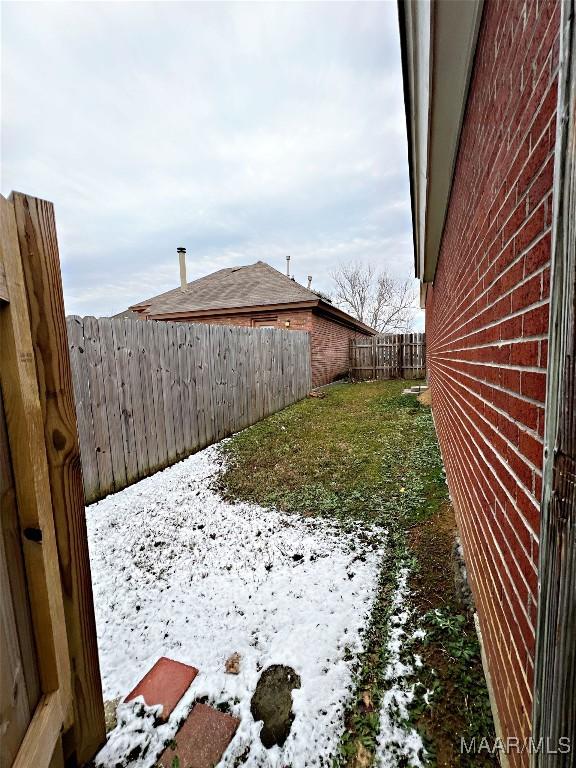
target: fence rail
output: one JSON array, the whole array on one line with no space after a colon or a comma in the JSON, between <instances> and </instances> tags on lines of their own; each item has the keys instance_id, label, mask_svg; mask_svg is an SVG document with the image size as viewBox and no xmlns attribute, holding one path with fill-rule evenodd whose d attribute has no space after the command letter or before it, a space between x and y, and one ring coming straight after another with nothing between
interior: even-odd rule
<instances>
[{"instance_id":1,"label":"fence rail","mask_svg":"<svg viewBox=\"0 0 576 768\"><path fill-rule=\"evenodd\" d=\"M70 316L67 325L86 501L93 502L183 458L197 450L215 442L306 396L311 387L309 336L304 332L197 324Z\"/></svg>"},{"instance_id":2,"label":"fence rail","mask_svg":"<svg viewBox=\"0 0 576 768\"><path fill-rule=\"evenodd\" d=\"M350 376L353 380L386 379L400 378L411 379L426 378L426 366L425 333L412 333L410 334L384 334L371 337L351 340L350 345Z\"/></svg>"}]
</instances>

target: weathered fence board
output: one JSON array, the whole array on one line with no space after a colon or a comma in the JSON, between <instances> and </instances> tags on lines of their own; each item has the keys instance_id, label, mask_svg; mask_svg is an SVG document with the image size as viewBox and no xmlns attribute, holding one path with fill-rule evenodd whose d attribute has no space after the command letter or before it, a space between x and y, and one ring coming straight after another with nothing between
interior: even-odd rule
<instances>
[{"instance_id":1,"label":"weathered fence board","mask_svg":"<svg viewBox=\"0 0 576 768\"><path fill-rule=\"evenodd\" d=\"M412 333L410 334L384 334L352 340L350 344L350 377L355 380L404 378L409 379L426 378L426 360L425 333Z\"/></svg>"},{"instance_id":2,"label":"weathered fence board","mask_svg":"<svg viewBox=\"0 0 576 768\"><path fill-rule=\"evenodd\" d=\"M121 485L126 484L126 468L123 448L122 423L122 416L115 355L115 348L112 324L110 318L100 318L98 322L101 339L101 347L111 349L114 353L102 356L102 373L104 385L104 395L108 416L108 423L111 459L114 480L114 484Z\"/></svg>"},{"instance_id":3,"label":"weathered fence board","mask_svg":"<svg viewBox=\"0 0 576 768\"><path fill-rule=\"evenodd\" d=\"M305 396L311 388L309 337L307 333L268 328L253 328L71 316L67 318L72 375L75 394L86 501L93 502L247 426Z\"/></svg>"}]
</instances>

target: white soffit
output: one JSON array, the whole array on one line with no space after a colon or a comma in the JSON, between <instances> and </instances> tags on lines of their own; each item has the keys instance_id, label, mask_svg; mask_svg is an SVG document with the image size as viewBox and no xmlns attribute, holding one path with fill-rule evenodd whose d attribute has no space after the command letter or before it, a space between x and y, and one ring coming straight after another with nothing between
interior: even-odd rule
<instances>
[{"instance_id":1,"label":"white soffit","mask_svg":"<svg viewBox=\"0 0 576 768\"><path fill-rule=\"evenodd\" d=\"M449 199L483 4L483 0L400 0L400 33L402 37L404 81L411 174L411 184L416 276L425 282L433 282Z\"/></svg>"}]
</instances>

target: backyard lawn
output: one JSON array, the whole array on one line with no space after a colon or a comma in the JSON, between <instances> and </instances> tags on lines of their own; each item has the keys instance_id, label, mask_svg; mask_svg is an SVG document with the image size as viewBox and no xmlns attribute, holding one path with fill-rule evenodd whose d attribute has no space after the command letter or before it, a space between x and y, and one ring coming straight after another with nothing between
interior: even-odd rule
<instances>
[{"instance_id":1,"label":"backyard lawn","mask_svg":"<svg viewBox=\"0 0 576 768\"><path fill-rule=\"evenodd\" d=\"M471 613L456 598L452 557L455 529L429 407L402 393L407 381L331 385L321 398L307 398L248 429L90 507L87 512L101 666L106 699L124 696L158 657L164 655L197 667L201 671L167 724L156 727L153 714L131 703L118 706L119 723L95 763L104 766L153 766L162 747L169 742L194 701L203 700L240 718L240 726L220 764L230 766L347 766L492 765L478 756L460 755L460 738L492 736L491 717ZM294 667L302 685L292 693L294 720L286 744L266 750L259 741L260 722L253 719L249 702L262 670L275 663ZM239 675L225 674L225 660L235 652L241 658Z\"/></svg>"}]
</instances>

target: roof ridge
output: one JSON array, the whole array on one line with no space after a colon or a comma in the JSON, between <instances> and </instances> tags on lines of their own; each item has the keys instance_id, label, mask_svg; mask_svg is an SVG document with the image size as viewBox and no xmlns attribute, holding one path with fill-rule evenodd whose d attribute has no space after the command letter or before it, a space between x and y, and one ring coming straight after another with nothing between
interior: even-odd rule
<instances>
[{"instance_id":1,"label":"roof ridge","mask_svg":"<svg viewBox=\"0 0 576 768\"><path fill-rule=\"evenodd\" d=\"M299 301L316 304L323 300L318 294L263 260L259 260L254 263L220 268L187 283L184 291L178 286L146 299L131 304L129 308L135 311L143 311L147 314L154 314L160 311L168 312L184 307L191 311L198 309L232 307L281 303L289 303Z\"/></svg>"},{"instance_id":2,"label":"roof ridge","mask_svg":"<svg viewBox=\"0 0 576 768\"><path fill-rule=\"evenodd\" d=\"M261 263L269 269L273 271L286 280L287 280L293 285L295 284L304 291L313 295L318 299L318 294L315 292L307 288L293 277L286 275L275 267L274 267L266 262L260 261L256 263Z\"/></svg>"}]
</instances>

